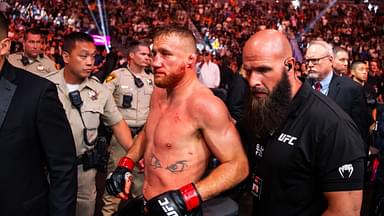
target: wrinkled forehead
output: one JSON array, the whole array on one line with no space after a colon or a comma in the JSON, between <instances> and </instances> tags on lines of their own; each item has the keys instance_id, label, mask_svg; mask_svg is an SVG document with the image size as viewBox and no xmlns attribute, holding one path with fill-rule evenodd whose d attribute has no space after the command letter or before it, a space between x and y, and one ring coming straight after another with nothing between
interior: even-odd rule
<instances>
[{"instance_id":1,"label":"wrinkled forehead","mask_svg":"<svg viewBox=\"0 0 384 216\"><path fill-rule=\"evenodd\" d=\"M327 51L327 49L323 46L318 44L314 44L307 48L305 57L308 58L317 58L322 57L328 54Z\"/></svg>"}]
</instances>

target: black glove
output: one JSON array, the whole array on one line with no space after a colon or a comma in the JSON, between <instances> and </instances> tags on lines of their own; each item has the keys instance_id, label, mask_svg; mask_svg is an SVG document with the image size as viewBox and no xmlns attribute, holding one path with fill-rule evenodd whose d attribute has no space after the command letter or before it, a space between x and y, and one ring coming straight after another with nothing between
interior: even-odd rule
<instances>
[{"instance_id":1,"label":"black glove","mask_svg":"<svg viewBox=\"0 0 384 216\"><path fill-rule=\"evenodd\" d=\"M124 157L119 160L118 167L117 167L114 172L110 173L107 177L106 182L106 188L107 192L111 195L117 196L120 192L124 192L125 182L127 180L131 178L132 178L132 171L134 167L135 164L133 160L127 157Z\"/></svg>"},{"instance_id":2,"label":"black glove","mask_svg":"<svg viewBox=\"0 0 384 216\"><path fill-rule=\"evenodd\" d=\"M194 184L190 182L190 184L184 186L177 190L169 191L161 194L153 198L146 203L146 207L150 216L161 216L176 215L183 216L188 214L199 208L202 200Z\"/></svg>"}]
</instances>

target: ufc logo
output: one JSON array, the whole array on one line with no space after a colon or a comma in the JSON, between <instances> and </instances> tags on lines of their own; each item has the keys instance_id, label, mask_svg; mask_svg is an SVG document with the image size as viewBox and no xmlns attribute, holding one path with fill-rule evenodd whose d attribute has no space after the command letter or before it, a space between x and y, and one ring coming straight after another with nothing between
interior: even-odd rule
<instances>
[{"instance_id":1,"label":"ufc logo","mask_svg":"<svg viewBox=\"0 0 384 216\"><path fill-rule=\"evenodd\" d=\"M158 200L158 202L162 208L163 210L167 215L168 216L179 216L172 206L168 206L169 202L167 198L166 197L162 200Z\"/></svg>"},{"instance_id":2,"label":"ufc logo","mask_svg":"<svg viewBox=\"0 0 384 216\"><path fill-rule=\"evenodd\" d=\"M293 146L294 145L294 141L298 139L297 138L287 134L282 133L279 137L278 140L284 143L286 143Z\"/></svg>"}]
</instances>

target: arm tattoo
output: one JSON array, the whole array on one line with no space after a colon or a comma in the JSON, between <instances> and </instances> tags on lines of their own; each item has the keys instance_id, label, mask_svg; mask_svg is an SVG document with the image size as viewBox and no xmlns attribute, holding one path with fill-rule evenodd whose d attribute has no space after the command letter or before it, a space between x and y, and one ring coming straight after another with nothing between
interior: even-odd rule
<instances>
[{"instance_id":1,"label":"arm tattoo","mask_svg":"<svg viewBox=\"0 0 384 216\"><path fill-rule=\"evenodd\" d=\"M182 161L177 161L176 163L168 165L166 168L168 170L173 173L178 173L184 171L185 168L188 167L187 162L187 160L180 160Z\"/></svg>"},{"instance_id":2,"label":"arm tattoo","mask_svg":"<svg viewBox=\"0 0 384 216\"><path fill-rule=\"evenodd\" d=\"M162 168L160 161L155 155L152 155L151 162L151 164L150 164L154 169L161 168Z\"/></svg>"}]
</instances>

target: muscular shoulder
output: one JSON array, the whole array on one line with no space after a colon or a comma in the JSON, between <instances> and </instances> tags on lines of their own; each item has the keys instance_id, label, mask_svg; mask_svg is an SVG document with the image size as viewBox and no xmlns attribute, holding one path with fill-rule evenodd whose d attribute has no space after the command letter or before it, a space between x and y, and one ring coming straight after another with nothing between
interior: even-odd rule
<instances>
[{"instance_id":1,"label":"muscular shoulder","mask_svg":"<svg viewBox=\"0 0 384 216\"><path fill-rule=\"evenodd\" d=\"M349 119L348 115L337 105L335 101L321 94L313 94L312 96L313 100L312 100L310 108L307 110L309 115L315 118L314 120L318 122L326 122L330 123L332 122L335 124L340 121L344 121L345 119Z\"/></svg>"},{"instance_id":2,"label":"muscular shoulder","mask_svg":"<svg viewBox=\"0 0 384 216\"><path fill-rule=\"evenodd\" d=\"M187 103L188 110L191 116L193 116L199 123L204 124L213 124L218 123L219 125L223 121L229 120L229 114L227 109L225 105L222 100L215 96L210 90L206 88L197 89L188 101Z\"/></svg>"}]
</instances>

